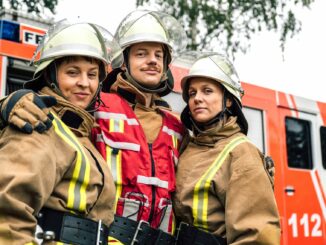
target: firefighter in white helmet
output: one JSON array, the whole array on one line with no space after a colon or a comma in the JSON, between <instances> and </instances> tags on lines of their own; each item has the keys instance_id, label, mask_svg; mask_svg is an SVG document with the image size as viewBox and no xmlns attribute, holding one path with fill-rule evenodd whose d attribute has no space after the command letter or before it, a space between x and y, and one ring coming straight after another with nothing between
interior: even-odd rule
<instances>
[{"instance_id":1,"label":"firefighter in white helmet","mask_svg":"<svg viewBox=\"0 0 326 245\"><path fill-rule=\"evenodd\" d=\"M262 154L246 137L248 126L247 121L242 111L241 99L244 92L232 63L224 56L217 53L188 52L180 56L175 62L187 62L190 66L189 74L184 77L181 82L183 98L187 105L181 116L182 121L193 134L188 144L180 157L176 175L176 194L174 200L174 208L176 217L180 222L178 233L178 244L267 244L274 245L280 243L280 226L278 212L273 191L273 176L269 174L273 168L271 161Z\"/></svg>"},{"instance_id":2,"label":"firefighter in white helmet","mask_svg":"<svg viewBox=\"0 0 326 245\"><path fill-rule=\"evenodd\" d=\"M166 95L172 91L173 87L173 79L167 79L167 74L169 71L168 67L171 61L173 55L183 51L187 44L187 38L185 32L175 18L165 13L155 11L137 10L127 15L121 22L116 32L115 36L124 52L124 74L130 83L142 92L155 93L161 96ZM157 83L155 78L153 82L143 81L144 77L139 78L134 70L130 66L130 48L136 44L153 44L153 43L161 45L163 66L161 70L159 83ZM105 85L111 85L109 83Z\"/></svg>"},{"instance_id":3,"label":"firefighter in white helmet","mask_svg":"<svg viewBox=\"0 0 326 245\"><path fill-rule=\"evenodd\" d=\"M116 233L122 235L118 240L125 244L131 243L130 237L134 237L140 244L148 243L159 244L174 244L174 239L171 235L174 228L174 220L171 197L175 189L175 175L174 168L177 163L179 155L178 150L185 130L181 122L171 111L170 106L160 97L172 91L173 87L173 79L169 79L169 65L173 55L184 49L186 42L185 32L175 18L167 14L154 11L138 10L130 13L122 21L117 29L115 36L123 50L124 62L120 67L121 60L119 56L113 60L112 64L118 68L111 71L103 85L101 96L102 103L94 114L98 125L93 131L95 145L109 165L113 175L117 190L115 202L116 218L115 223L122 228ZM52 122L46 117L45 109L37 111L33 116L35 120L31 122L28 117L25 108L23 113L15 107L7 107L7 99L1 112L4 120L14 125L26 132L25 128L41 131L47 129ZM23 98L19 100L20 104L25 104ZM141 228L144 232L138 232L137 227ZM4 115L5 110L11 112Z\"/></svg>"},{"instance_id":4,"label":"firefighter in white helmet","mask_svg":"<svg viewBox=\"0 0 326 245\"><path fill-rule=\"evenodd\" d=\"M171 235L174 228L174 220L171 197L175 189L175 174L174 169L179 155L178 150L185 130L180 120L172 113L168 104L160 97L172 91L173 87L173 80L167 79L169 66L173 55L184 48L186 38L185 33L176 19L169 15L159 12L137 10L126 16L117 29L115 36L123 50L124 58L124 65L110 73L107 79L108 83L104 84L104 90L111 93L102 93L101 97L104 103L94 115L99 126L95 130L97 148L111 166L117 187L116 202L116 213L118 217L126 218L137 226L140 222L150 232L154 234L151 242L155 244L158 235L164 238L157 240L160 244L174 244L174 239ZM140 244L145 244L146 236L144 235L138 238ZM126 236L119 240L125 244Z\"/></svg>"},{"instance_id":5,"label":"firefighter in white helmet","mask_svg":"<svg viewBox=\"0 0 326 245\"><path fill-rule=\"evenodd\" d=\"M12 127L7 126L1 131L0 146L0 160L2 168L0 175L0 244L37 244L34 235L37 224L42 228L35 236L43 241L43 244L52 244L56 241L61 243L86 245L107 244L109 231L108 226L113 222L115 186L109 167L90 141L90 135L94 120L93 116L88 112L94 109L94 103L99 95L101 84L107 74L108 66L119 46L114 44L113 37L102 27L87 22L71 22L64 20L57 23L49 30L37 51L37 67L33 81L27 82L26 87L35 90L21 90L12 95L9 102L26 96L38 106L44 98L51 103L56 102L56 105L48 108L49 115L53 118L53 127L42 135L35 131L30 135L23 133ZM32 111L37 107L31 104L27 109ZM18 105L13 103L6 104L6 108Z\"/></svg>"}]
</instances>

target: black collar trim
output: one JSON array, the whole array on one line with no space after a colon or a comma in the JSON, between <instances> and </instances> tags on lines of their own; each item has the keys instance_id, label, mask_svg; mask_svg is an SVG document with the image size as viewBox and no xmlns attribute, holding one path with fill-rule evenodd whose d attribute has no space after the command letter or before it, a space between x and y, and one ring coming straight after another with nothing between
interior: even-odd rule
<instances>
[{"instance_id":1,"label":"black collar trim","mask_svg":"<svg viewBox=\"0 0 326 245\"><path fill-rule=\"evenodd\" d=\"M136 103L136 95L133 93L122 88L118 87L117 92L120 96L127 100L129 103L134 104Z\"/></svg>"}]
</instances>

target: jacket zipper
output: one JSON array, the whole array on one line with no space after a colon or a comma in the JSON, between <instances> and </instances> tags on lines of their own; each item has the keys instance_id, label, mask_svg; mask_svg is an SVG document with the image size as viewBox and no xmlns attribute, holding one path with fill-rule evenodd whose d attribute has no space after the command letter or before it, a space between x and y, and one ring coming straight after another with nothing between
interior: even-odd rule
<instances>
[{"instance_id":1,"label":"jacket zipper","mask_svg":"<svg viewBox=\"0 0 326 245\"><path fill-rule=\"evenodd\" d=\"M151 223L154 215L155 204L155 200L156 194L155 187L156 186L152 185L152 200L151 209L149 217L148 222ZM152 177L155 177L155 165L152 152L152 144L148 144L149 148L150 158L151 158L151 162L152 172L151 170Z\"/></svg>"}]
</instances>

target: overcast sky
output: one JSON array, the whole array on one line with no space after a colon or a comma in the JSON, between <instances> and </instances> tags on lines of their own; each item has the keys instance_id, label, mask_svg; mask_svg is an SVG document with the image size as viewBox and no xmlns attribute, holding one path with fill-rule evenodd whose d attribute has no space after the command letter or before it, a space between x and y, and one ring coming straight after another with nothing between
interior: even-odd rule
<instances>
[{"instance_id":1,"label":"overcast sky","mask_svg":"<svg viewBox=\"0 0 326 245\"><path fill-rule=\"evenodd\" d=\"M310 10L300 11L299 15L302 22L302 31L292 39L289 40L286 45L283 60L281 51L278 40L279 34L264 32L257 35L251 40L251 49L245 54L238 54L234 63L237 71L241 80L253 84L274 89L308 98L326 102L326 77L325 79L326 64L325 60L326 56L326 0L315 0ZM82 0L59 0L57 11L56 19L61 19L68 16L78 16L100 24L107 28L113 34L121 19L127 14L135 9L135 0L120 0L116 1L100 0L94 0L90 1Z\"/></svg>"}]
</instances>

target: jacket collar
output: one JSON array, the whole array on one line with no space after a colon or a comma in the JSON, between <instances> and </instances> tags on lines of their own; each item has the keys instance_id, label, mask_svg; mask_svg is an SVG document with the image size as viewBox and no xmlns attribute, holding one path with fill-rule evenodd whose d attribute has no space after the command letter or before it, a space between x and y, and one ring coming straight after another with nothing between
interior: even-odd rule
<instances>
[{"instance_id":1,"label":"jacket collar","mask_svg":"<svg viewBox=\"0 0 326 245\"><path fill-rule=\"evenodd\" d=\"M110 92L116 93L118 94L129 102L129 104L135 105L138 104L142 105L143 107L150 108L154 109L159 108L167 110L171 110L171 109L167 102L160 97L159 95L151 93L146 93L141 91L130 83L125 79L123 78L123 74L122 72L117 75L117 79L115 83L111 86Z\"/></svg>"},{"instance_id":2,"label":"jacket collar","mask_svg":"<svg viewBox=\"0 0 326 245\"><path fill-rule=\"evenodd\" d=\"M191 141L198 145L213 146L220 140L231 136L241 131L241 130L238 124L236 123L237 117L229 116L225 121L221 120L208 129L205 130L198 133L191 138Z\"/></svg>"},{"instance_id":3,"label":"jacket collar","mask_svg":"<svg viewBox=\"0 0 326 245\"><path fill-rule=\"evenodd\" d=\"M51 108L56 114L72 131L80 136L87 137L89 136L94 123L94 119L90 113L79 107L74 105L62 97L58 95L52 90L48 87L43 87L40 92L40 95L49 95L55 97L57 101L57 104Z\"/></svg>"}]
</instances>

